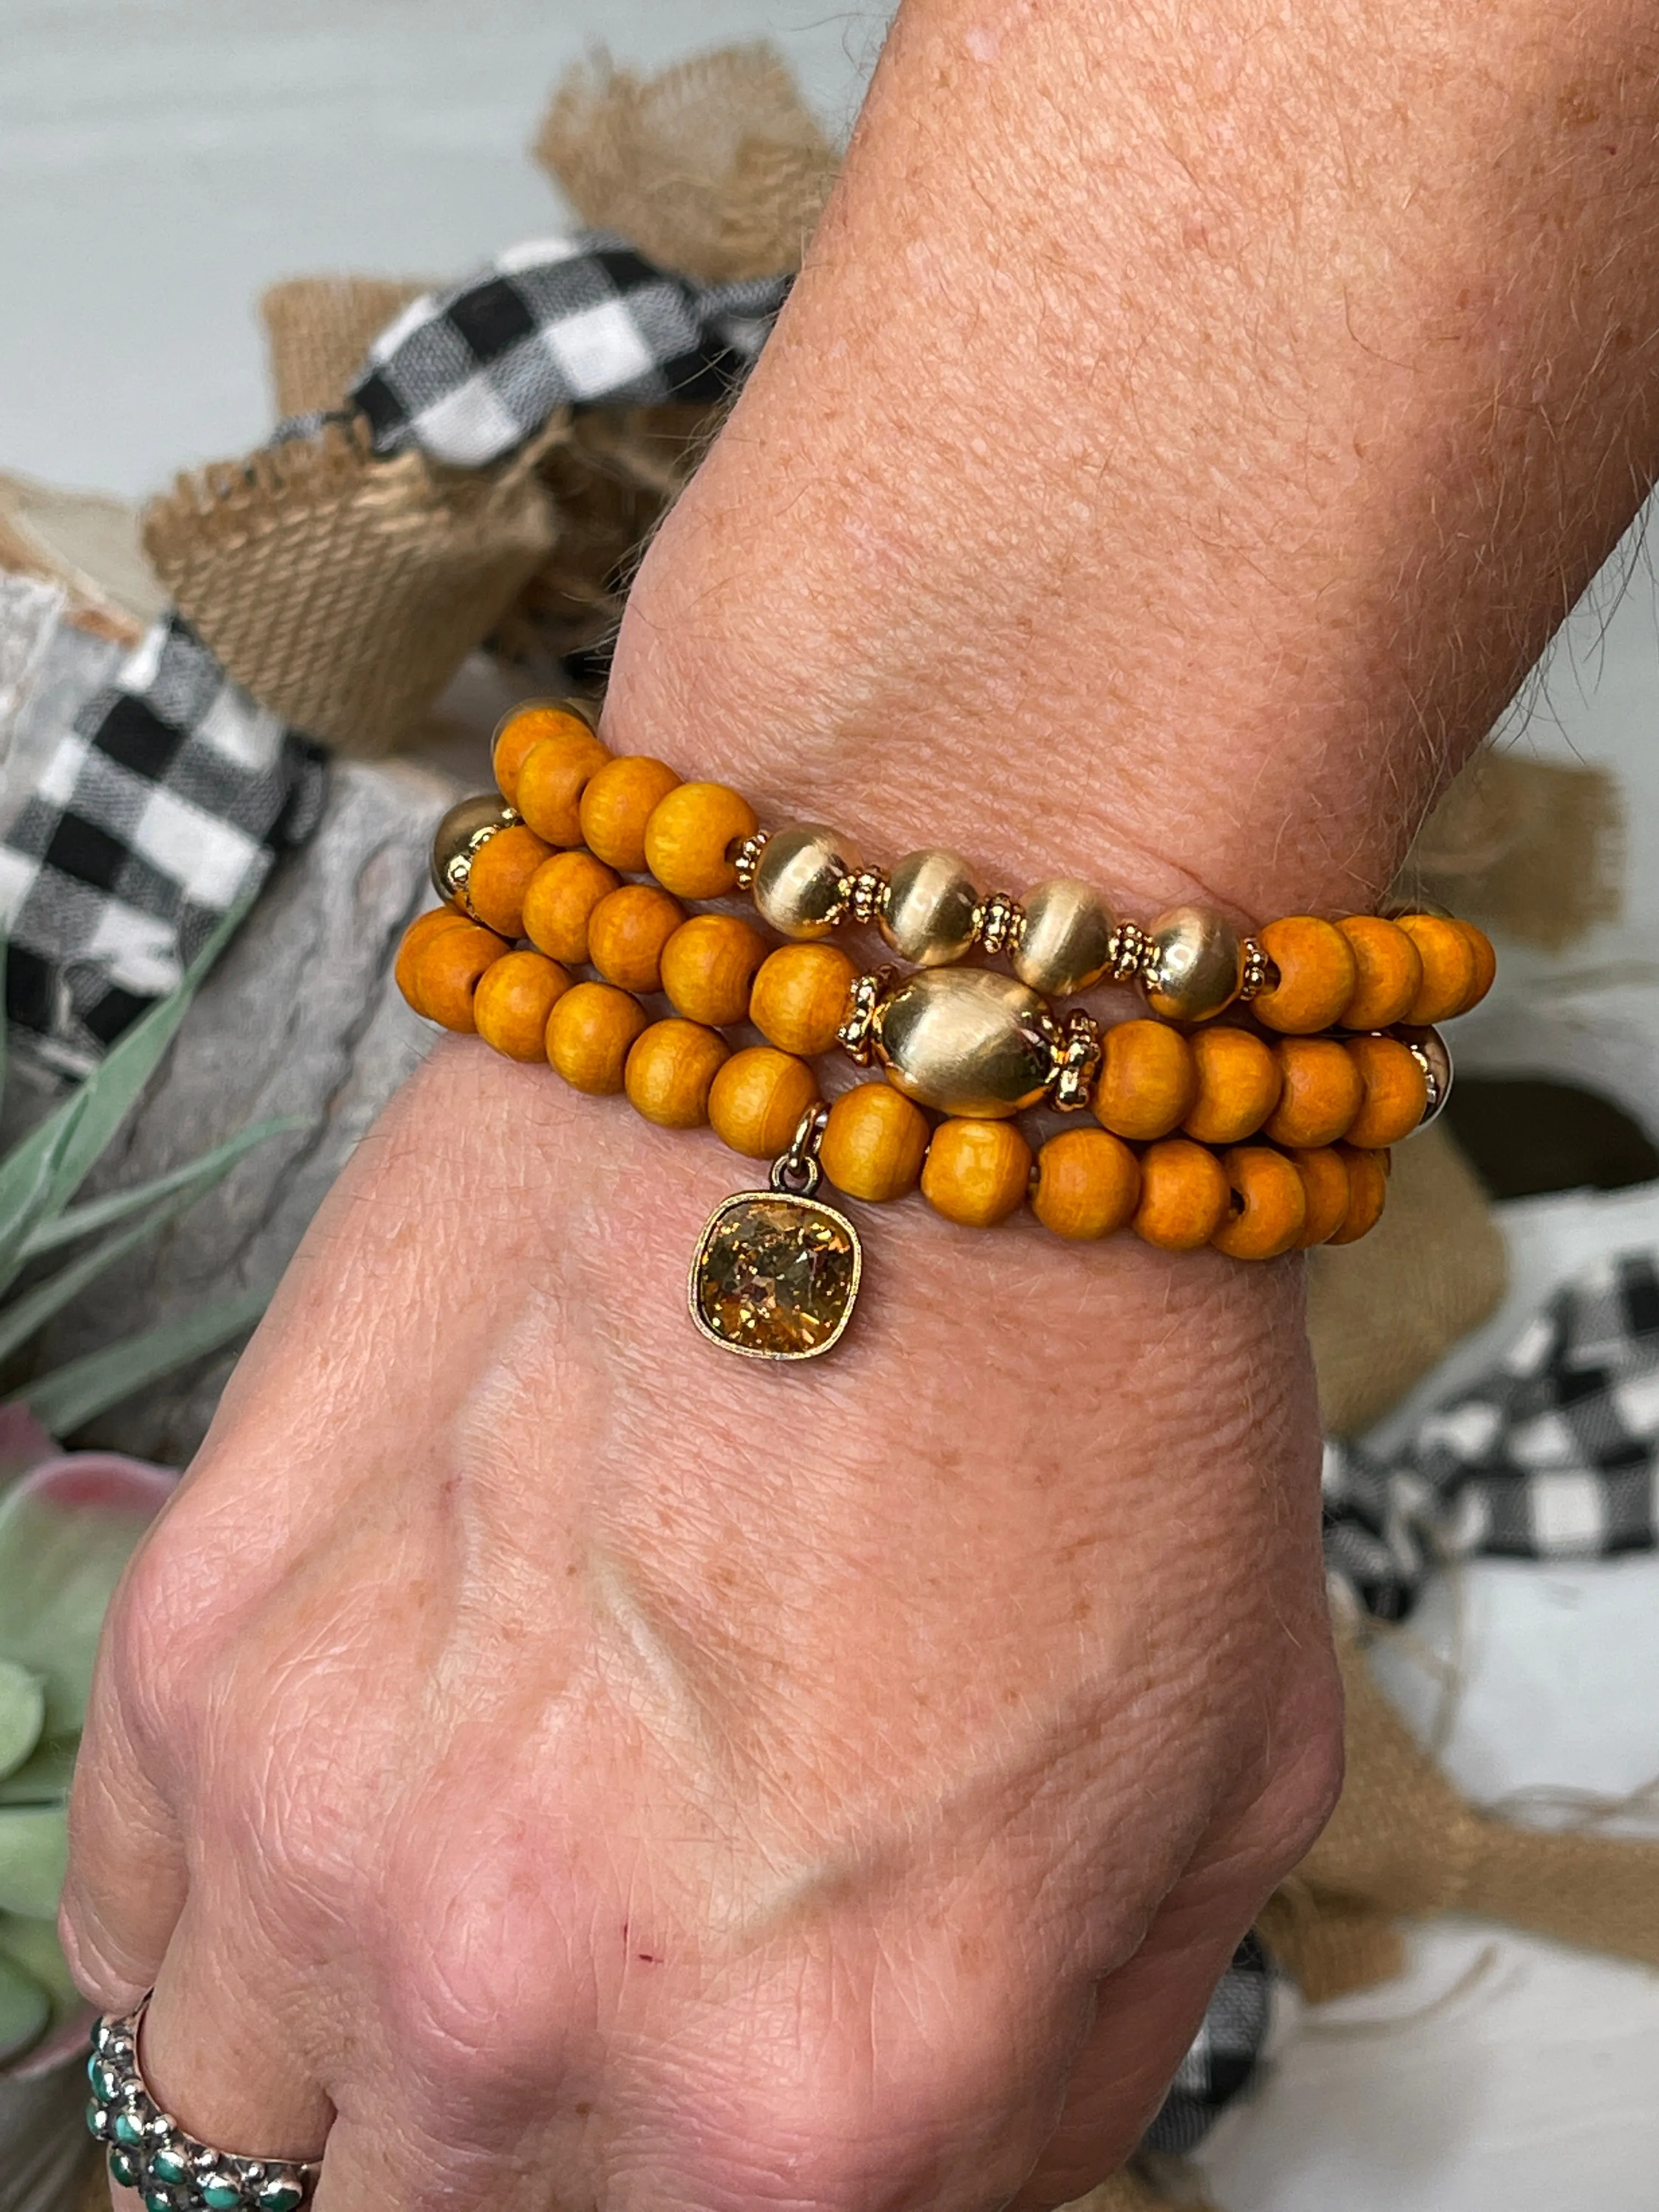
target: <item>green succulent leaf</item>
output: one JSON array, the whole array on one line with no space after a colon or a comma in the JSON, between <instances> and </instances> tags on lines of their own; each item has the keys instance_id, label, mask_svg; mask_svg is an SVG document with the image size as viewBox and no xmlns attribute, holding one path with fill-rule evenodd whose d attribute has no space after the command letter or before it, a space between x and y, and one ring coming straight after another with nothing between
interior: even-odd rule
<instances>
[{"instance_id":1,"label":"green succulent leaf","mask_svg":"<svg viewBox=\"0 0 1659 2212\"><path fill-rule=\"evenodd\" d=\"M70 1435L113 1405L179 1367L221 1346L252 1327L262 1316L272 1293L266 1288L203 1307L184 1317L67 1364L26 1387L18 1395L49 1430L59 1437ZM3 1590L0 1589L0 1620L3 1620Z\"/></svg>"},{"instance_id":2,"label":"green succulent leaf","mask_svg":"<svg viewBox=\"0 0 1659 2212\"><path fill-rule=\"evenodd\" d=\"M54 1737L73 1735L82 1724L98 1638L107 1605L129 1557L167 1492L167 1480L155 1471L125 1478L68 1460L54 1465L74 1474L46 1487L43 1475L27 1479L0 1499L0 1655L38 1678L46 1695L45 1730Z\"/></svg>"},{"instance_id":3,"label":"green succulent leaf","mask_svg":"<svg viewBox=\"0 0 1659 2212\"><path fill-rule=\"evenodd\" d=\"M75 1739L46 1739L38 1744L32 1754L14 1771L0 1779L0 1806L58 1804L66 1801L74 1770L77 1747Z\"/></svg>"},{"instance_id":4,"label":"green succulent leaf","mask_svg":"<svg viewBox=\"0 0 1659 2212\"><path fill-rule=\"evenodd\" d=\"M221 921L188 969L178 988L131 1026L70 1097L14 1149L0 1170L0 1224L4 1223L19 1192L33 1191L42 1160L53 1163L41 1212L48 1218L61 1212L119 1128L167 1050L206 973L240 921L251 900L244 900Z\"/></svg>"},{"instance_id":5,"label":"green succulent leaf","mask_svg":"<svg viewBox=\"0 0 1659 2212\"><path fill-rule=\"evenodd\" d=\"M163 1201L134 1225L110 1232L88 1249L0 1310L0 1360L7 1358L114 1264L197 1202L207 1186L199 1181Z\"/></svg>"},{"instance_id":6,"label":"green succulent leaf","mask_svg":"<svg viewBox=\"0 0 1659 2212\"><path fill-rule=\"evenodd\" d=\"M52 2002L54 2027L80 2013L86 2002L75 1985L52 1923L0 1912L0 1960L9 1960L43 1987Z\"/></svg>"},{"instance_id":7,"label":"green succulent leaf","mask_svg":"<svg viewBox=\"0 0 1659 2212\"><path fill-rule=\"evenodd\" d=\"M30 1759L42 1735L46 1711L45 1687L38 1677L15 1662L0 1657L0 1779L10 1776Z\"/></svg>"},{"instance_id":8,"label":"green succulent leaf","mask_svg":"<svg viewBox=\"0 0 1659 2212\"><path fill-rule=\"evenodd\" d=\"M0 2064L20 2055L38 2041L52 2020L52 2000L36 1978L0 1951Z\"/></svg>"},{"instance_id":9,"label":"green succulent leaf","mask_svg":"<svg viewBox=\"0 0 1659 2212\"><path fill-rule=\"evenodd\" d=\"M68 1844L66 1812L63 1807L0 1807L0 1911L36 1919L54 1920L67 1868Z\"/></svg>"},{"instance_id":10,"label":"green succulent leaf","mask_svg":"<svg viewBox=\"0 0 1659 2212\"><path fill-rule=\"evenodd\" d=\"M30 1260L95 1231L120 1223L152 1202L187 1188L198 1195L220 1180L240 1157L274 1137L308 1128L312 1123L304 1116L281 1116L262 1121L192 1160L140 1183L69 1208L27 1232L21 1257Z\"/></svg>"},{"instance_id":11,"label":"green succulent leaf","mask_svg":"<svg viewBox=\"0 0 1659 2212\"><path fill-rule=\"evenodd\" d=\"M10 1281L24 1263L26 1242L49 1209L59 1175L72 1146L86 1103L78 1091L42 1126L50 1130L50 1142L37 1146L33 1135L14 1151L0 1166L0 1289Z\"/></svg>"}]
</instances>

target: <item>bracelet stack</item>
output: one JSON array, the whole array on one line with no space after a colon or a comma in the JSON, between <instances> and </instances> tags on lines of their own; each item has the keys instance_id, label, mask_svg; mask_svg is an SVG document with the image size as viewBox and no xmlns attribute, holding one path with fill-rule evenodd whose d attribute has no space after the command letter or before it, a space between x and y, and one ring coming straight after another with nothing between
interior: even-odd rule
<instances>
[{"instance_id":1,"label":"bracelet stack","mask_svg":"<svg viewBox=\"0 0 1659 2212\"><path fill-rule=\"evenodd\" d=\"M562 701L518 708L496 732L497 794L462 801L439 825L432 872L445 904L410 926L398 958L398 983L416 1012L518 1060L550 1065L580 1091L626 1097L646 1119L675 1128L709 1126L738 1153L774 1162L769 1188L728 1199L707 1223L690 1269L691 1318L715 1343L751 1357L797 1359L825 1352L844 1332L859 1287L863 1254L852 1221L816 1195L822 1178L851 1198L878 1204L917 1189L949 1220L989 1226L1027 1203L1043 1226L1073 1241L1130 1230L1152 1246L1256 1259L1364 1236L1383 1210L1389 1146L1433 1119L1450 1088L1451 1060L1436 1025L1479 1003L1496 972L1491 945L1474 926L1435 914L1287 918L1244 935L1218 912L1187 904L1139 927L1071 878L1042 884L1023 899L982 890L957 855L933 850L870 869L848 840L817 824L764 830L741 794L717 783L686 782L654 758L611 757L578 706ZM1146 1013L1104 1028L1088 1012L1051 1004L1103 983L1139 988ZM830 937L842 925L875 928L906 967L861 973ZM812 1061L838 1048L884 1076L824 1102ZM1079 1116L1032 1149L1016 1117L1034 1108ZM746 891L781 946L738 914L685 909ZM653 1020L641 1000L659 995L672 1011ZM732 1028L763 1040L732 1047Z\"/></svg>"}]
</instances>

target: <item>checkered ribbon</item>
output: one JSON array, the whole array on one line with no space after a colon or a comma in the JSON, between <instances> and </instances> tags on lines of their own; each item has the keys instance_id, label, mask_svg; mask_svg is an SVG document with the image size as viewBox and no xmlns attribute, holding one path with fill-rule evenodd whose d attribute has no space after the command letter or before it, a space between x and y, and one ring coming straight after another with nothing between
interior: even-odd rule
<instances>
[{"instance_id":1,"label":"checkered ribbon","mask_svg":"<svg viewBox=\"0 0 1659 2212\"><path fill-rule=\"evenodd\" d=\"M225 913L262 880L278 852L309 835L321 811L323 757L234 684L177 616L152 629L108 687L92 696L52 750L44 776L0 847L0 908L8 918L7 1010L10 1020L35 1034L40 1056L68 1073L83 1073L152 1002L171 990Z\"/></svg>"},{"instance_id":2,"label":"checkered ribbon","mask_svg":"<svg viewBox=\"0 0 1659 2212\"><path fill-rule=\"evenodd\" d=\"M1162 2106L1142 2140L1141 2148L1176 2155L1189 2154L1203 2140L1222 2110L1252 2085L1273 2031L1275 2006L1281 1999L1285 1980L1253 1930L1243 1940L1211 1998L1200 2030L1184 2058Z\"/></svg>"},{"instance_id":3,"label":"checkered ribbon","mask_svg":"<svg viewBox=\"0 0 1659 2212\"><path fill-rule=\"evenodd\" d=\"M1408 1613L1434 1566L1478 1554L1541 1561L1597 1559L1659 1546L1659 1262L1648 1252L1602 1257L1560 1289L1486 1379L1428 1416L1404 1449L1385 1459L1333 1442L1325 1448L1326 1565L1371 1615L1395 1620ZM1251 2084L1271 2033L1279 1978L1253 1934L1236 1954L1143 2146L1178 2154L1194 2148L1224 2107Z\"/></svg>"},{"instance_id":4,"label":"checkered ribbon","mask_svg":"<svg viewBox=\"0 0 1659 2212\"><path fill-rule=\"evenodd\" d=\"M788 277L699 285L666 273L607 233L520 246L457 289L414 301L374 344L349 396L368 420L375 452L387 456L416 446L435 462L463 468L483 467L508 455L564 405L714 402L728 396L757 356L787 292Z\"/></svg>"},{"instance_id":5,"label":"checkered ribbon","mask_svg":"<svg viewBox=\"0 0 1659 2212\"><path fill-rule=\"evenodd\" d=\"M1426 1575L1435 1565L1480 1554L1536 1560L1583 1560L1653 1549L1659 1540L1659 1267L1651 1254L1631 1253L1601 1258L1558 1292L1489 1376L1427 1417L1404 1449L1384 1459L1335 1442L1326 1444L1323 1474L1327 1569L1373 1616L1396 1620L1411 1611Z\"/></svg>"},{"instance_id":6,"label":"checkered ribbon","mask_svg":"<svg viewBox=\"0 0 1659 2212\"><path fill-rule=\"evenodd\" d=\"M320 811L321 754L239 689L175 614L152 629L112 687L91 700L55 749L42 781L0 847L0 916L8 934L7 1012L43 1058L68 1072L83 1072L179 975L216 922L261 882L276 852L307 836ZM518 247L455 289L416 301L376 343L352 394L383 457L416 447L442 465L478 469L504 457L537 432L556 408L726 398L753 363L787 292L789 279L696 286L655 267L613 237L592 234ZM316 434L323 417L280 425L277 438Z\"/></svg>"}]
</instances>

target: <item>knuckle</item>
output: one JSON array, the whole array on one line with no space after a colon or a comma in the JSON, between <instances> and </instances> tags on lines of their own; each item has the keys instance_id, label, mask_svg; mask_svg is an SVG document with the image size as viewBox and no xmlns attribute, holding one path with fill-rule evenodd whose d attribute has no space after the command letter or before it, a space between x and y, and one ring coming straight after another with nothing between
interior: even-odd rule
<instances>
[{"instance_id":1,"label":"knuckle","mask_svg":"<svg viewBox=\"0 0 1659 2212\"><path fill-rule=\"evenodd\" d=\"M1307 1854L1329 1820L1341 1793L1345 1771L1343 1705L1340 1679L1333 1660L1305 1668L1288 1701L1278 1735L1279 1752L1251 1823L1267 1876L1274 1881Z\"/></svg>"},{"instance_id":2,"label":"knuckle","mask_svg":"<svg viewBox=\"0 0 1659 2212\"><path fill-rule=\"evenodd\" d=\"M540 1972L526 1973L524 1954L504 1949L469 1917L462 1905L434 1929L422 1915L400 1929L388 1971L387 2005L401 2055L436 2124L452 2132L469 2133L546 2100L565 2021L557 1980L544 1954L534 1960Z\"/></svg>"},{"instance_id":3,"label":"knuckle","mask_svg":"<svg viewBox=\"0 0 1659 2212\"><path fill-rule=\"evenodd\" d=\"M126 2009L143 1996L146 1985L135 1963L106 1930L97 1910L83 1894L71 1875L64 1888L57 1920L59 1944L75 1985L91 2002L107 2013Z\"/></svg>"},{"instance_id":4,"label":"knuckle","mask_svg":"<svg viewBox=\"0 0 1659 2212\"><path fill-rule=\"evenodd\" d=\"M901 2013L883 2027L881 1998L825 2033L803 2036L795 2023L781 2023L775 2044L748 2049L740 2078L696 2084L703 2163L697 2203L727 2212L772 2205L795 2212L847 2212L849 2206L910 2202L997 2203L1012 2194L1035 2152L1009 2120L1009 2054L1006 2035L933 2012L913 1986Z\"/></svg>"}]
</instances>

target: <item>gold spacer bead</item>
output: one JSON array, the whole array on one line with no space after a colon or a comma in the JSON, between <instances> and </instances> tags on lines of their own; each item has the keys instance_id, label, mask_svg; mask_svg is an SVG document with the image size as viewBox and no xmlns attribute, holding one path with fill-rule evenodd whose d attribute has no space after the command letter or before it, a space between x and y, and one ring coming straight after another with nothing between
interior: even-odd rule
<instances>
[{"instance_id":1,"label":"gold spacer bead","mask_svg":"<svg viewBox=\"0 0 1659 2212\"><path fill-rule=\"evenodd\" d=\"M1113 932L1107 975L1113 983L1129 984L1139 979L1155 951L1150 935L1136 923L1125 921Z\"/></svg>"},{"instance_id":2,"label":"gold spacer bead","mask_svg":"<svg viewBox=\"0 0 1659 2212\"><path fill-rule=\"evenodd\" d=\"M1072 1112L1087 1108L1102 1056L1102 1036L1098 1023L1085 1011L1077 1008L1066 1018L1061 1041L1055 1048L1052 1103L1057 1111Z\"/></svg>"},{"instance_id":3,"label":"gold spacer bead","mask_svg":"<svg viewBox=\"0 0 1659 2212\"><path fill-rule=\"evenodd\" d=\"M1009 894L999 891L989 895L975 914L975 931L978 941L987 954L994 957L1018 945L1024 929L1025 916L1023 907Z\"/></svg>"},{"instance_id":4,"label":"gold spacer bead","mask_svg":"<svg viewBox=\"0 0 1659 2212\"><path fill-rule=\"evenodd\" d=\"M1278 968L1258 939L1250 935L1243 939L1242 946L1242 977L1238 997L1239 1003L1247 1003L1262 993L1275 987L1279 979Z\"/></svg>"},{"instance_id":5,"label":"gold spacer bead","mask_svg":"<svg viewBox=\"0 0 1659 2212\"><path fill-rule=\"evenodd\" d=\"M855 925L867 927L875 924L886 908L890 887L887 877L882 870L866 868L845 879L842 886L848 916Z\"/></svg>"},{"instance_id":6,"label":"gold spacer bead","mask_svg":"<svg viewBox=\"0 0 1659 2212\"><path fill-rule=\"evenodd\" d=\"M849 1012L837 1031L837 1040L858 1066L868 1066L873 1056L873 1027L877 1010L883 994L893 980L894 970L885 968L856 976L849 988Z\"/></svg>"},{"instance_id":7,"label":"gold spacer bead","mask_svg":"<svg viewBox=\"0 0 1659 2212\"><path fill-rule=\"evenodd\" d=\"M763 830L758 830L741 842L731 857L738 887L745 890L751 890L761 857L768 841L769 833Z\"/></svg>"}]
</instances>

